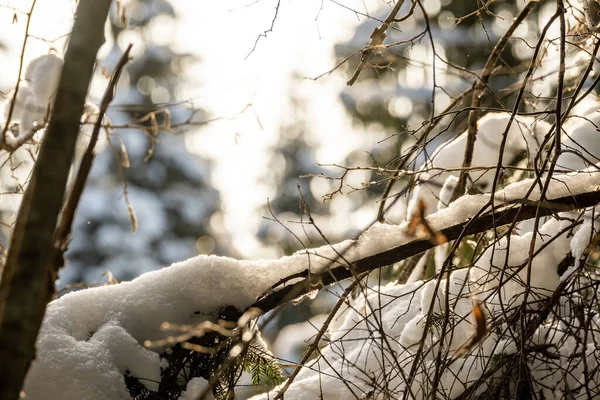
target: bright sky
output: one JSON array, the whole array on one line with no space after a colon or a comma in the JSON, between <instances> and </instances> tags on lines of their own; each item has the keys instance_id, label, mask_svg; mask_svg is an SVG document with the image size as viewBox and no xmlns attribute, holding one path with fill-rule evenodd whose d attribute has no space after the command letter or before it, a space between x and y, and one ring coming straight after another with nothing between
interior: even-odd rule
<instances>
[{"instance_id":1,"label":"bright sky","mask_svg":"<svg viewBox=\"0 0 600 400\"><path fill-rule=\"evenodd\" d=\"M274 196L276 187L258 186L257 179L268 168L265 149L274 143L289 106L290 78L295 73L312 78L334 67L333 47L335 43L350 39L363 18L333 2L317 0L282 0L273 30L258 41L255 51L248 56L258 36L270 27L275 12L276 0L210 1L188 0L172 0L180 19L173 25L164 20L153 25L152 34L155 41L173 46L176 52L187 52L200 56L201 62L188 68L186 84L176 100L194 99L195 104L208 111L211 117L228 117L236 115L249 102L254 107L233 120L219 121L187 136L187 144L190 150L215 161L213 182L222 195L225 227L233 234L232 241L243 256L250 258L275 256L260 247L254 235L263 215L255 210L266 203L266 198ZM297 94L308 101L308 117L323 150L317 153L315 162L338 163L355 144L358 136L340 102L339 93L345 86L344 77L334 73L317 81L303 80ZM1 86L8 87L16 82L18 63L26 21L25 15L17 14L17 21L13 23L14 10L0 7L0 37L7 49L0 52L0 62L3 66ZM33 35L53 40L69 31L75 6L72 0L38 0L31 23ZM28 42L25 61L46 53L52 45L62 52L63 41L51 43L33 39ZM380 0L343 2L345 6L359 10L373 12L388 5ZM27 11L32 2L21 0L5 1L1 3ZM357 216L356 226L365 225L373 215ZM109 49L109 42L100 52L100 59ZM91 95L104 88L101 81ZM337 208L346 212L342 198ZM373 135L372 142L382 139Z\"/></svg>"},{"instance_id":2,"label":"bright sky","mask_svg":"<svg viewBox=\"0 0 600 400\"><path fill-rule=\"evenodd\" d=\"M263 128L259 125L253 112L248 112L236 120L213 124L189 139L192 150L211 156L219 163L213 175L224 196L226 212L225 222L231 232L238 232L232 240L243 253L252 256L252 249L258 248L253 234L261 221L258 214L249 219L249 210L264 205L267 196L274 197L274 187L258 188L256 181L265 167L266 147L275 141L289 100L289 79L295 70L302 76L317 76L334 66L333 51L334 43L352 35L351 24L357 21L354 15L330 4L324 7L316 23L321 1L282 1L273 32L260 39L254 52L246 59L258 36L270 26L275 10L276 1L262 1L234 11L228 11L240 7L249 2L214 2L211 10L206 9L206 2L190 1L177 2L183 18L176 41L181 50L193 52L201 48L202 62L197 70L190 71L191 79L198 79L201 86L186 96L200 99L199 105L211 111L213 115L233 115L251 101ZM301 88L301 97L309 99L309 110L314 130L323 142L328 154L320 154L322 162L338 162L349 149L344 136L353 130L339 103L339 93L345 82L338 75L314 82L305 79ZM234 141L236 133L240 135L237 146Z\"/></svg>"}]
</instances>

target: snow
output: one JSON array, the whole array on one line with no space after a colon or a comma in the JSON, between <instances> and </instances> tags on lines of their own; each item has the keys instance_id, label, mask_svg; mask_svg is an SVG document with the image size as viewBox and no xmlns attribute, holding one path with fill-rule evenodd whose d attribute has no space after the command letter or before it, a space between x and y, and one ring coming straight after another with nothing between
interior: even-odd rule
<instances>
[{"instance_id":1,"label":"snow","mask_svg":"<svg viewBox=\"0 0 600 400\"><path fill-rule=\"evenodd\" d=\"M445 309L445 305L443 302L444 296L440 287L436 289L438 283L434 280L429 280L424 286L421 299L421 310L423 310L423 313L429 313L430 309L434 313L439 313ZM435 301L433 300L435 295Z\"/></svg>"},{"instance_id":2,"label":"snow","mask_svg":"<svg viewBox=\"0 0 600 400\"><path fill-rule=\"evenodd\" d=\"M401 245L413 239L405 234L407 223L397 225L376 224L355 241L345 241L332 246L300 251L294 255L275 260L246 261L214 256L198 256L163 269L144 274L130 282L84 290L66 295L49 305L38 342L38 358L34 361L24 389L30 399L46 398L79 399L84 391L87 399L122 398L126 392L123 376L127 370L142 378L158 379L161 363L158 354L162 348L145 348L142 343L166 338L167 334L160 329L161 323L190 324L207 320L215 320L220 309L229 304L242 311L282 278L304 270L309 266L312 272L321 272L332 266L332 261L339 263L339 253L349 262ZM350 370L352 375L381 368L375 361L372 351L363 351L355 344L367 341L381 343L380 334L372 329L379 315L372 310L382 309L381 322L387 335L398 338L402 346L384 350L397 352L413 345L422 332L421 322L435 296L433 311L442 310L446 284L442 281L436 293L435 281L424 284L420 282L404 285L389 285L381 289L381 294L376 290L368 291L367 300L362 296L354 300L352 307L346 307L330 332L331 346L322 352L333 357L332 367L337 370L349 362L363 368ZM475 293L481 297L499 284L499 274L503 265L518 266L526 259L532 234L510 237L511 254L506 254L507 239L502 240L486 250L469 273L468 283L466 270L454 271L450 278L450 293L457 301L452 306L455 314L462 317L454 328L450 349L457 349L472 333L474 328L470 315L473 304L467 293ZM537 296L547 295L558 285L557 259L570 250L566 233L543 249L532 263L532 285ZM489 194L463 197L427 219L429 224L435 231L465 221L490 200ZM549 199L593 190L600 185L600 173L589 170L582 173L556 176L548 191ZM317 378L310 370L303 370L288 392L289 399L306 398L307 391ZM530 180L510 185L496 194L496 202L521 198L534 183ZM514 277L503 284L501 294L513 304L520 304L523 287ZM325 398L333 398L349 390L336 378L324 386ZM551 220L541 230L536 246L541 246L546 233L555 232L569 222ZM353 381L354 390L367 391L365 376ZM499 309L491 298L487 305L491 313ZM330 367L317 360L326 377ZM540 195L534 190L529 198L535 201ZM339 342L344 343L344 351L340 354ZM428 340L432 343L437 340L434 335ZM410 356L400 358L408 363Z\"/></svg>"},{"instance_id":3,"label":"snow","mask_svg":"<svg viewBox=\"0 0 600 400\"><path fill-rule=\"evenodd\" d=\"M600 221L598 221L597 208L595 207L584 214L584 222L573 236L569 243L571 254L574 259L574 264L563 275L566 279L574 272L580 268L581 258L594 236L600 228Z\"/></svg>"},{"instance_id":4,"label":"snow","mask_svg":"<svg viewBox=\"0 0 600 400\"><path fill-rule=\"evenodd\" d=\"M506 308L517 307L523 302L526 287L532 287L536 296L542 295L550 296L560 282L556 267L567 254L568 249L561 254L554 251L556 247L562 247L561 242L565 240L566 233L553 241L534 257L528 267L529 250L533 236L529 233L522 236L513 235L508 238L502 238L487 249L471 271L471 279L480 285L481 294L478 296L483 300L487 300L486 304L490 312L503 312ZM539 250L543 244L543 240L537 239L535 243L535 250ZM529 282L527 276L530 275Z\"/></svg>"},{"instance_id":5,"label":"snow","mask_svg":"<svg viewBox=\"0 0 600 400\"><path fill-rule=\"evenodd\" d=\"M47 54L39 57L33 60L27 67L25 74L25 80L19 85L19 89L16 93L16 100L14 89L9 96L10 100L5 103L3 117L2 125L8 123L10 127L14 123L18 123L18 134L15 135L7 132L7 137L2 139L12 146L14 146L16 137L30 136L36 130L43 126L49 109L52 105L53 97L57 89L63 62L61 58L53 54ZM14 98L14 104L10 121L7 122L11 106Z\"/></svg>"},{"instance_id":6,"label":"snow","mask_svg":"<svg viewBox=\"0 0 600 400\"><path fill-rule=\"evenodd\" d=\"M187 385L186 390L179 398L179 400L198 400L199 397L204 391L208 385L208 382L202 378L197 377L190 380ZM204 398L207 400L212 400L213 398L212 393L210 393Z\"/></svg>"},{"instance_id":7,"label":"snow","mask_svg":"<svg viewBox=\"0 0 600 400\"><path fill-rule=\"evenodd\" d=\"M0 149L0 186L3 190L11 192L11 196L4 196L0 200L0 212L8 212L8 217L3 217L2 223L11 226L19 206L22 192L27 185L39 146L58 85L63 63L62 58L53 53L34 58L27 66L22 80L19 84L18 91L12 90L8 95L6 101L1 105L0 129L9 124L4 136L0 135L0 148L7 148L15 151L11 153ZM91 129L90 124L83 127L76 146L75 162L79 162L83 152L87 147L89 133ZM94 122L98 108L90 102L86 102L84 118L87 122Z\"/></svg>"},{"instance_id":8,"label":"snow","mask_svg":"<svg viewBox=\"0 0 600 400\"><path fill-rule=\"evenodd\" d=\"M418 311L417 307L411 306L420 299L420 291L414 291L422 285L421 281L408 285L389 285L381 289L381 296L375 291L370 292L368 296L357 298L352 306L344 309L339 315L343 318L343 324L330 327L330 339L332 345L322 350L322 356L308 367L302 370L294 383L285 394L285 398L293 400L319 397L322 390L324 399L351 398L351 390L359 397L368 391L368 383L372 374L380 375L382 368L389 367L396 356L397 346L392 339L392 348L379 349L382 339L376 328L380 323L389 338L400 337L404 325L412 320ZM379 365L375 355L386 354L386 366ZM276 391L270 394L263 394L252 398L256 400L272 398ZM341 372L347 381L337 380L335 371ZM383 309L382 320L378 320L379 313L371 311L379 308ZM313 370L320 371L321 375L315 374Z\"/></svg>"},{"instance_id":9,"label":"snow","mask_svg":"<svg viewBox=\"0 0 600 400\"><path fill-rule=\"evenodd\" d=\"M63 64L63 60L57 55L53 53L41 56L35 59L30 62L25 73L25 79L29 84L37 99L38 103L46 109L52 106L51 102L57 89Z\"/></svg>"},{"instance_id":10,"label":"snow","mask_svg":"<svg viewBox=\"0 0 600 400\"><path fill-rule=\"evenodd\" d=\"M240 310L245 309L273 284L289 274L304 269L307 264L307 254L298 254L293 256L271 261L241 261L217 256L199 256L164 269L145 274L130 282L90 289L68 294L49 305L38 343L39 355L29 373L25 390L29 398L47 398L76 399L81 398L79 388L83 387L88 393L87 399L118 398L125 388L123 378L124 371L141 372L138 376L155 379L160 367L158 355L144 348L141 344L148 340L158 340L166 337L160 326L165 321L177 324L187 324L215 319L219 309L226 305L232 305ZM109 388L104 379L95 379L98 383L97 394L88 388L92 374L104 377L112 382ZM312 252L313 264L318 269L329 262L314 255L329 252ZM50 376L55 384L55 391L44 386ZM91 371L85 370L92 359L96 360ZM104 386L108 392L102 392Z\"/></svg>"},{"instance_id":11,"label":"snow","mask_svg":"<svg viewBox=\"0 0 600 400\"><path fill-rule=\"evenodd\" d=\"M140 276L132 281L70 293L49 304L37 343L38 354L28 374L24 390L27 399L130 399L123 376L130 374L140 378L149 389L156 389L165 361L158 357L165 347L146 347L147 343L167 338L168 333L161 329L162 322L185 325L215 320L225 305L243 311L283 278L309 269L313 274L397 247L415 239L406 233L408 221L397 225L375 224L355 240L303 251L275 260L248 261L201 255ZM424 337L428 352L410 389L420 398L428 396L426 384L435 365L431 355L441 351L456 353L474 336L476 324L472 308L480 302L492 318L524 303L526 287L532 288L528 298L532 309L538 300L551 295L560 283L557 266L569 251L578 261L599 226L592 210L581 216L575 213L560 213L561 219L548 219L535 236L532 232L500 238L487 248L471 267L457 270L437 281L421 282L424 259L405 285L390 284L380 288L364 288L362 295L348 301L329 328L329 343L309 368L304 368L286 393L286 399L318 398L333 399L369 393L383 376L393 394L408 389L402 375L387 377L381 371L400 370L408 374L416 348ZM85 193L78 218L114 217L115 221L98 229L98 245L108 253L120 253L105 262L129 266L133 275L136 271L156 269L158 263L147 255L131 256L148 250L148 239L165 239L159 244L167 260L189 255L185 248L162 236L169 222L166 209L177 208L188 221L199 221L207 212L201 198L210 203L212 194L183 188L164 194L165 205L142 188L130 184L129 193L141 223L137 235L122 242L121 228L130 220L124 208L108 212L101 203L112 195L98 188ZM509 185L493 194L468 195L449 204L457 182L456 175L446 169L461 167L467 132L441 145L423 167L408 212L409 216L418 200L425 201L428 224L435 232L466 221L493 201L495 206L521 201L539 202L542 194L536 181L530 179ZM600 153L596 138L600 114L593 114L588 119L566 123L562 143L568 151L559 157L559 167L577 172L553 175L545 195L548 200L600 189L600 172L595 164ZM15 102L14 120L19 123L19 136L42 124L56 87L63 60L51 54L37 58L29 65ZM451 398L461 393L466 383L478 379L494 352L493 344L499 339L491 335L441 373L441 390ZM548 123L519 115L508 130L501 164L508 165L524 152L532 159L549 129ZM479 121L472 166L493 167L499 159L499 147L510 117L507 113L489 113ZM156 156L170 160L188 180L203 185L207 172L183 153L161 153L165 147L158 146ZM535 340L561 344L562 367L576 347L566 329L559 324L540 327ZM449 310L451 333L443 338L435 327L425 330L426 317ZM494 168L469 172L471 178L484 193L492 188ZM181 400L194 399L206 386L206 381L197 378L189 382ZM547 363L531 365L535 374L540 369L539 384L558 380L558 375L541 375ZM447 254L446 245L435 250L436 271L440 271ZM577 364L567 385L574 388L582 378L582 366ZM158 186L167 173L159 164L150 172ZM140 140L126 139L132 142L131 153L141 157L145 150ZM110 269L110 265L102 265L85 272L91 275ZM579 217L583 224L569 232L568 228ZM528 263L534 237L536 256ZM74 240L73 248L84 249L86 244ZM264 399L279 391L278 387L270 393L254 397ZM513 343L506 341L501 349L511 349ZM176 143L177 139L166 136L163 141ZM549 396L563 389L555 385ZM586 344L592 359L596 352ZM570 273L580 267L577 260Z\"/></svg>"},{"instance_id":12,"label":"snow","mask_svg":"<svg viewBox=\"0 0 600 400\"><path fill-rule=\"evenodd\" d=\"M437 210L445 209L450 203L455 190L458 183L458 177L454 175L450 175L446 180L443 185L439 195L439 200L437 206Z\"/></svg>"},{"instance_id":13,"label":"snow","mask_svg":"<svg viewBox=\"0 0 600 400\"><path fill-rule=\"evenodd\" d=\"M561 142L563 147L563 152L557 161L557 168L569 170L581 170L599 162L600 160L600 132L597 130L600 123L600 112L596 110L600 108L596 103L596 109L582 118L572 117L569 121L561 138Z\"/></svg>"},{"instance_id":14,"label":"snow","mask_svg":"<svg viewBox=\"0 0 600 400\"><path fill-rule=\"evenodd\" d=\"M491 286L498 287L500 281L495 279L504 266L517 266L526 261L532 234L520 236L514 235L510 237L510 251L507 253L507 239L487 248L473 268L465 268L452 272L448 285L443 278L439 283L435 280L395 286L390 285L381 289L379 299L376 293L354 301L351 310L341 314L344 321L330 327L331 345L321 351L320 358L301 373L287 391L285 398L294 400L319 396L322 390L325 399L348 398L352 390L360 396L371 391L374 385L369 376L379 376L383 370L397 371L397 366L387 359L382 366L379 354L392 351L382 346L378 331L377 312L380 308L383 325L390 342L400 344L389 357L397 360L407 376L415 352L424 336L426 353L425 363L419 369L412 387L413 394L419 399L430 396L427 388L436 365L429 357L441 350L440 341L450 354L459 350L475 333L475 323L472 313L475 299L484 302L490 319L523 301L522 271L517 277L504 277L501 294L505 308L500 307L497 290L490 299ZM530 302L551 294L560 281L555 267L570 249L566 233L546 244L548 233L562 231L569 221L551 220L542 227L536 242L536 250L545 246L533 260ZM439 390L451 399L457 396L471 383L479 378L493 354L515 352L514 343L505 340L497 347L498 337L491 333L472 353L458 359L442 373ZM545 362L534 361L531 367L540 385L560 382L560 370L566 368L573 373L567 387L578 387L583 380L581 361L574 369L568 366L569 358L575 350L573 337L568 337L564 327L555 329L556 334L548 334L543 326L533 338L539 343L562 344L560 351L561 364L548 372L549 365ZM446 299L451 308L449 331L441 341L437 328L425 333L425 323L428 312L439 313L445 309ZM406 390L405 382L398 378L391 378L387 385L397 393ZM277 394L277 388L270 393L254 397L253 400L266 399ZM350 389L334 373L334 369L347 382L352 382ZM561 397L563 388L556 388L555 397ZM393 326L385 325L389 320L394 320Z\"/></svg>"},{"instance_id":15,"label":"snow","mask_svg":"<svg viewBox=\"0 0 600 400\"><path fill-rule=\"evenodd\" d=\"M19 132L17 136L22 136L26 135L36 127L43 124L45 113L34 92L31 87L24 83L19 89L15 100L11 117L11 124L13 121L19 123ZM3 116L4 121L7 121L9 116L11 102L7 102L5 105ZM15 98L13 90L10 96L11 98ZM10 139L10 135L6 138ZM11 144L9 139L8 143Z\"/></svg>"},{"instance_id":16,"label":"snow","mask_svg":"<svg viewBox=\"0 0 600 400\"><path fill-rule=\"evenodd\" d=\"M428 175L421 174L419 180L425 182L417 186L419 192L412 197L408 215L415 202L420 199L426 203L426 215L435 212L437 207L439 188L446 183L446 179L453 174L458 174L458 172L443 172L447 169L462 167L468 134L466 130L457 137L442 144L438 147L427 162L421 167L421 171L426 171ZM478 167L487 169L470 171L469 175L479 189L485 192L491 190L495 170L495 166L500 158L499 152L502 139L511 117L511 113L488 113L477 122L477 137L473 151L472 167ZM522 153L526 153L531 159L537 154L545 134L549 132L550 125L543 121L539 121L531 117L516 116L512 122L506 136L506 141L502 159L502 166L514 165L517 156ZM444 193L450 190L450 185Z\"/></svg>"},{"instance_id":17,"label":"snow","mask_svg":"<svg viewBox=\"0 0 600 400\"><path fill-rule=\"evenodd\" d=\"M406 234L406 222L397 226L376 224L357 240L305 251L276 260L246 261L210 256L199 256L144 275L132 281L68 294L49 305L38 343L38 355L27 378L26 399L131 399L122 377L127 373L143 378L149 389L155 389L165 362L158 357L163 348L147 348L144 343L166 337L160 327L163 321L184 325L214 319L221 308L229 304L243 310L283 277L309 268L313 272L323 272L335 262L352 261L404 244L414 239ZM286 399L323 398L328 399L364 397L371 391L373 381L380 385L383 371L409 371L416 347L424 336L429 352L411 388L418 398L437 396L426 389L436 366L430 355L445 349L453 353L474 334L473 305L480 301L490 317L521 304L527 278L533 300L550 295L560 282L556 267L569 251L577 261L565 276L579 269L579 260L599 226L592 211L582 215L561 212L560 219L547 219L538 234L522 229L522 234L508 236L490 245L470 268L464 268L428 282L419 282L426 259L420 263L421 272L410 278L408 284L366 288L341 309L329 330L330 345L323 348L318 359L302 371L287 393ZM96 275L117 264L129 266L133 272L157 268L146 239L157 240L164 261L189 256L190 245L162 235L167 225L173 223L166 208L180 209L188 221L200 221L208 212L202 192L176 187L159 200L133 184L129 191L141 224L136 236L123 241L122 226L130 221L124 209L110 210L101 203L109 197L102 187L85 193L79 215L102 219L117 215L117 223L103 225L95 234L100 247L107 253L122 252L87 272ZM491 195L466 196L447 207L458 179L442 169L461 167L467 132L442 145L423 167L413 200L425 199L429 224L435 231L465 221L491 201ZM595 190L600 186L597 166L600 149L598 138L599 113L585 119L568 121L561 141L566 151L559 157L558 168L583 172L554 176L547 197L554 198ZM517 117L508 131L505 153L499 158L498 149L510 115L491 113L480 119L472 166L493 167L499 159L508 166L524 151L531 161L550 125L527 117ZM598 364L598 347L589 342L579 348L563 323L543 324L533 337L537 344L552 343L559 349L561 370L548 371L546 361L537 361L530 367L546 398L561 397L567 387L576 388L584 381L583 364L571 365L570 355L582 349L592 371ZM16 99L13 121L20 123L18 137L43 124L63 62L53 53L34 60L27 69ZM494 351L490 348L499 338L490 335L476 350L457 360L441 377L441 391L452 398L462 392L466 384L478 378L492 354L516 352L514 342L505 339ZM533 188L528 201L539 201L541 192L532 179L506 187L493 195L495 206L520 199ZM207 172L169 145L165 157L178 166L187 179L202 184ZM451 334L441 339L435 329L427 332L424 324L429 313L437 313L450 311ZM147 167L147 182L159 187L168 176L165 166L154 164ZM193 378L179 400L195 400L208 384L204 379ZM490 191L494 169L469 173L481 191ZM147 150L146 142L124 132L130 154L142 158ZM448 255L446 244L434 249L437 273ZM393 395L406 388L402 375L388 380ZM583 220L582 226L555 236L569 226L573 219ZM533 237L538 255L527 264ZM464 28L457 27L462 40L473 41ZM148 54L164 58L160 48L153 46ZM76 235L71 247L86 248ZM270 398L277 390L255 398ZM383 332L391 343L383 344ZM413 92L430 94L422 88ZM591 322L600 325L597 315Z\"/></svg>"},{"instance_id":18,"label":"snow","mask_svg":"<svg viewBox=\"0 0 600 400\"><path fill-rule=\"evenodd\" d=\"M345 398L357 393L359 397L371 391L376 383L368 378L381 374L383 370L398 371L397 366L386 359L382 364L380 354L391 350L382 345L379 336L376 310L380 310L385 332L391 342L399 345L389 357L397 360L406 375L421 340L425 337L426 361L419 368L411 389L416 398L428 398L427 387L436 364L428 358L440 351L457 352L474 336L476 323L472 312L476 302L482 302L489 318L497 318L508 309L523 304L527 278L527 261L533 233L521 235L513 235L495 242L478 258L473 267L453 271L448 280L410 283L406 285L388 286L380 289L380 298L373 294L354 300L353 304L337 317L344 319L330 326L330 346L321 351L320 358L301 372L286 393L286 399L293 400L319 396L322 390L324 398ZM529 307L535 308L538 301L552 294L560 282L556 267L573 247L581 249L589 244L590 228L585 225L577 230L572 243L569 228L578 213L561 213L561 219L551 219L540 228L534 247L536 254L531 263ZM491 334L475 349L458 359L442 373L439 388L449 399L458 396L468 384L479 378L493 354L514 352L514 344L506 340L498 351L498 336ZM459 221L475 212L490 199L490 195L477 195L460 199L430 217L428 221L434 230L443 228ZM570 189L583 190L586 185L589 190L598 188L598 172L591 169L578 174L556 175L548 191L548 198L567 196ZM560 369L555 366L550 376L540 376L540 384L557 380L561 369L568 368L568 357L574 353L573 337L566 339L563 331L561 335L549 335L548 343L562 343ZM446 303L450 306L450 329L442 341L436 328L425 333L425 321L430 310L434 315L446 310ZM496 194L495 199L506 201L521 198L532 185L532 180L510 185ZM386 387L397 393L407 389L402 378L389 378ZM394 310L384 308L390 303L379 306L381 299L394 298ZM537 362L530 367L534 370L549 369L548 364ZM278 387L268 394L257 396L252 400L266 399L277 394ZM583 382L580 375L568 383L575 388ZM539 191L534 190L530 196L533 201L539 199ZM384 322L393 317L396 323L387 327ZM556 389L556 396L561 396L565 387ZM352 382L349 388L342 382ZM334 374L342 374L342 380ZM406 299L408 292L413 297Z\"/></svg>"},{"instance_id":19,"label":"snow","mask_svg":"<svg viewBox=\"0 0 600 400\"><path fill-rule=\"evenodd\" d=\"M163 340L168 334L160 329L162 323L189 324L215 319L222 308L229 305L243 311L281 279L309 268L314 273L324 272L333 265L351 262L405 244L414 238L406 234L407 222L397 225L375 224L356 240L304 251L276 260L245 261L213 256L197 256L160 270L146 273L130 282L84 290L66 295L49 305L38 341L38 355L28 375L25 388L26 399L129 399L124 380L126 372L141 378L148 388L155 389L165 362L157 355L164 349L144 346L147 341ZM550 295L560 282L556 267L569 251L579 259L598 227L593 214L588 212L581 227L575 230L572 239L566 231L547 245L546 240L567 227L570 221L550 219L541 227L534 249L539 252L528 267L526 262L533 236L531 232L500 239L487 249L471 268L454 271L447 280L423 283L412 277L407 285L389 285L356 298L340 312L328 331L331 343L314 363L324 374L320 377L309 369L304 369L287 392L286 398L294 399L319 396L317 381L321 380L325 398L337 398L370 391L370 375L382 369L410 366L415 347L425 335L430 350L455 352L474 335L475 324L472 314L475 300L483 302L487 313L493 315L522 303L529 269L532 300ZM129 193L141 223L139 233L125 242L120 240L121 226L130 220L124 209L108 212L101 204L108 196L100 187L84 193L79 217L115 217L115 223L102 226L98 232L99 246L109 253L121 253L106 262L128 265L135 271L156 269L157 265L151 258L126 256L147 249L147 240L160 238L168 222L163 206L143 189L130 184ZM426 202L428 216L427 223L435 231L463 222L488 205L493 198L488 194L464 196L449 205L457 180L456 175L438 170L460 166L462 160L455 155L464 150L466 138L464 134L442 145L427 163L412 200L412 209L419 198ZM29 105L48 104L56 87L36 84L42 74L56 75L62 62L56 55L46 55L31 63L17 98L15 113L21 129L29 129L42 119ZM480 120L473 166L494 166L502 134L508 121L508 114L489 114ZM508 163L521 152L537 153L541 139L548 131L547 124L518 116L508 132L504 163ZM600 185L600 174L593 165L583 171L554 175L545 196L550 199L596 190ZM468 354L441 375L441 388L451 396L463 389L454 383L457 375L464 382L478 378L483 368L473 355ZM533 202L540 200L540 189L532 179L509 185L493 194L495 206L526 198ZM180 209L188 220L200 220L206 209L197 200L203 195L191 196L182 189L165 195L167 206ZM424 323L430 310L435 314L445 311L447 303L452 313L452 335L441 341L435 329L425 333ZM585 142L593 133L586 121L570 123L573 128L563 142L567 148L585 144L585 151L597 152L593 142ZM206 176L190 159L167 153L189 179L201 184ZM490 188L494 170L470 172L482 191ZM186 246L176 246L165 237L162 250L171 260L186 254ZM193 398L206 384L204 380L192 380L181 399ZM590 165L572 158L572 154L561 158L563 168L579 168ZM427 359L413 384L416 389L426 377L432 361ZM381 331L373 329L381 323L387 336L395 339L381 350ZM440 247L436 252L436 268L439 272L448 250ZM347 388L333 371L345 370L353 383ZM89 278L111 268L109 264L88 270ZM399 378L392 378L393 390L405 390L405 383ZM491 356L489 338L481 347L485 356ZM387 355L383 363L374 355L382 351ZM134 147L131 151L141 156L143 146ZM73 247L84 248L85 244L74 240ZM159 177L165 174L155 169L152 175ZM515 271L514 276L508 277L506 271Z\"/></svg>"}]
</instances>

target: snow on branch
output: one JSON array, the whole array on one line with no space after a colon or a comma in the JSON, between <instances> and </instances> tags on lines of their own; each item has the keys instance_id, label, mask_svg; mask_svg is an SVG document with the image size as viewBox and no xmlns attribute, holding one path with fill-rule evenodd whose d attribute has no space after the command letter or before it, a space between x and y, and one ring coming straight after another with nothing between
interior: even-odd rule
<instances>
[{"instance_id":1,"label":"snow on branch","mask_svg":"<svg viewBox=\"0 0 600 400\"><path fill-rule=\"evenodd\" d=\"M41 130L46 124L47 118L51 111L63 64L63 60L55 54L49 54L37 58L28 65L25 74L25 79L9 96L10 100L5 105L0 125L2 126L2 135L0 135L0 150L14 151L33 137L37 131Z\"/></svg>"},{"instance_id":2,"label":"snow on branch","mask_svg":"<svg viewBox=\"0 0 600 400\"><path fill-rule=\"evenodd\" d=\"M130 397L123 377L128 374L141 378L148 390L157 390L166 361L159 356L168 347L170 333L165 330L165 322L175 326L197 324L206 321L216 322L226 309L233 307L241 313L251 306L267 311L319 287L397 262L436 246L427 238L415 238L407 234L407 222L399 225L375 224L355 240L349 240L330 246L304 250L278 260L247 261L215 256L199 256L141 276L130 282L84 290L66 295L48 305L38 342L38 354L26 381L25 392L28 398L97 399ZM490 209L491 195L465 196L427 218L427 223L434 231L443 233L449 240L538 216L593 206L600 202L600 172L592 168L581 172L554 176L544 199L540 199L540 191L535 180L528 180L510 185L494 194L494 213ZM431 300L426 307L408 312L402 304L394 305L395 313L384 315L390 329L401 334L407 323L432 305ZM411 294L422 282L382 290L382 296L403 297L416 301L422 294ZM414 331L405 331L411 338L418 337L421 325L413 320ZM470 332L466 330L452 342L455 349ZM470 307L470 301L464 305L464 312ZM405 315L399 323L395 317ZM152 343L161 343L159 347L151 347Z\"/></svg>"}]
</instances>

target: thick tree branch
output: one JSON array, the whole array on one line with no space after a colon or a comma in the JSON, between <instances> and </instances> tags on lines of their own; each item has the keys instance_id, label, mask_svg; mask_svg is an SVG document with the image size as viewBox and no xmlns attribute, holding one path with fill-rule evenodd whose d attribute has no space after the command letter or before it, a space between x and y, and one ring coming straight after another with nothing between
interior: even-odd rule
<instances>
[{"instance_id":1,"label":"thick tree branch","mask_svg":"<svg viewBox=\"0 0 600 400\"><path fill-rule=\"evenodd\" d=\"M265 295L251 306L267 312L303 295L315 290L314 282L320 279L324 287L345 279L386 266L390 265L421 253L437 245L428 239L417 239L386 251L358 260L352 264L352 270L345 266L339 265L319 274L305 272L301 281ZM537 215L539 217L547 216L557 212L590 207L600 203L600 189L593 191L546 201L542 203L534 202L523 202L511 204L504 207L497 207L494 212L488 212L472 218L462 223L445 228L440 231L449 240L455 240L468 235L484 232L492 228L515 223L532 218Z\"/></svg>"},{"instance_id":2,"label":"thick tree branch","mask_svg":"<svg viewBox=\"0 0 600 400\"><path fill-rule=\"evenodd\" d=\"M0 364L0 399L18 399L26 373L34 356L34 346L47 304L54 290L53 248L56 244L52 240L63 201L88 89L92 75L97 52L104 40L104 27L110 4L110 0L80 0L70 40L66 54L53 110L34 170L20 208L0 285L0 357L4 362Z\"/></svg>"}]
</instances>

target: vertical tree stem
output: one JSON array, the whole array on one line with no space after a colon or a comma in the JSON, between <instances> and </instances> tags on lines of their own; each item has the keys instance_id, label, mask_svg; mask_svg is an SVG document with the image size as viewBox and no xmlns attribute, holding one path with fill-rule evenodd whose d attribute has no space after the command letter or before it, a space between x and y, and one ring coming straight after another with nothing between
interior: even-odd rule
<instances>
[{"instance_id":1,"label":"vertical tree stem","mask_svg":"<svg viewBox=\"0 0 600 400\"><path fill-rule=\"evenodd\" d=\"M489 56L481 75L474 87L471 104L471 109L468 116L468 132L467 140L462 167L463 169L460 174L458 183L454 193L453 200L463 195L466 188L467 178L467 171L471 164L477 131L477 121L479 118L479 107L486 87L488 82L491 77L497 61L509 40L512 36L514 32L530 13L538 2L537 0L530 0L513 21L511 25L502 37L497 43Z\"/></svg>"},{"instance_id":2,"label":"vertical tree stem","mask_svg":"<svg viewBox=\"0 0 600 400\"><path fill-rule=\"evenodd\" d=\"M85 101L95 62L97 52L104 40L104 28L110 5L110 0L79 0L78 6L50 121L27 189L22 202L9 249L0 284L0 361L0 400L18 399L27 371L35 353L34 346L47 304L53 293L56 272L52 256L55 244L52 239L65 194L65 190L74 153Z\"/></svg>"}]
</instances>

